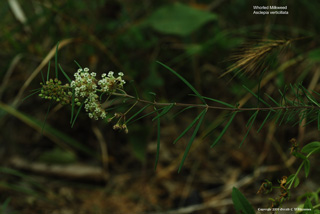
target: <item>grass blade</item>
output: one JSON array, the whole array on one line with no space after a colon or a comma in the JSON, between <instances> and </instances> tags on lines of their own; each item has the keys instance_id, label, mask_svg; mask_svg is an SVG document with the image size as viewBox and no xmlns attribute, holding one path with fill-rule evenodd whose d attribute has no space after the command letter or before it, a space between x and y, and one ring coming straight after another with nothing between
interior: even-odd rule
<instances>
[{"instance_id":1,"label":"grass blade","mask_svg":"<svg viewBox=\"0 0 320 214\"><path fill-rule=\"evenodd\" d=\"M73 87L72 92L72 104L71 115L70 124L72 124L74 114L75 104L75 90Z\"/></svg>"},{"instance_id":2,"label":"grass blade","mask_svg":"<svg viewBox=\"0 0 320 214\"><path fill-rule=\"evenodd\" d=\"M145 106L138 111L127 120L126 119L126 123L130 122L130 121L143 111L145 110L143 109L145 109L151 105L152 104L149 104Z\"/></svg>"},{"instance_id":3,"label":"grass blade","mask_svg":"<svg viewBox=\"0 0 320 214\"><path fill-rule=\"evenodd\" d=\"M170 71L174 74L188 86L196 95L205 105L206 103L205 101L196 89L185 79L179 74L175 71L169 67L162 63L158 61L156 62L161 65Z\"/></svg>"},{"instance_id":4,"label":"grass blade","mask_svg":"<svg viewBox=\"0 0 320 214\"><path fill-rule=\"evenodd\" d=\"M43 84L45 84L44 75L43 77L43 72L41 70L40 74L41 72L41 76Z\"/></svg>"},{"instance_id":5,"label":"grass blade","mask_svg":"<svg viewBox=\"0 0 320 214\"><path fill-rule=\"evenodd\" d=\"M209 97L201 96L203 99L208 100L215 102L216 102L225 106L232 108L234 108L234 106L228 103L215 99ZM192 95L195 96L197 95Z\"/></svg>"},{"instance_id":6,"label":"grass blade","mask_svg":"<svg viewBox=\"0 0 320 214\"><path fill-rule=\"evenodd\" d=\"M139 99L139 95L135 86L133 83L134 83L134 80L132 80L129 82L130 84L133 88L137 99Z\"/></svg>"},{"instance_id":7,"label":"grass blade","mask_svg":"<svg viewBox=\"0 0 320 214\"><path fill-rule=\"evenodd\" d=\"M271 105L266 102L257 95L244 85L243 86L244 88L255 97L257 98L259 102L261 102L269 107L271 107Z\"/></svg>"},{"instance_id":8,"label":"grass blade","mask_svg":"<svg viewBox=\"0 0 320 214\"><path fill-rule=\"evenodd\" d=\"M152 121L153 121L161 117L170 111L174 105L174 103L169 104L171 105L165 107L162 111L162 112L152 119Z\"/></svg>"},{"instance_id":9,"label":"grass blade","mask_svg":"<svg viewBox=\"0 0 320 214\"><path fill-rule=\"evenodd\" d=\"M55 76L58 80L58 52L59 42L58 42L56 47L55 60Z\"/></svg>"},{"instance_id":10,"label":"grass blade","mask_svg":"<svg viewBox=\"0 0 320 214\"><path fill-rule=\"evenodd\" d=\"M151 112L136 119L132 121L130 121L132 122L126 125L129 125L139 120L152 114L156 112L158 112L163 109L165 108L161 108L156 110L155 110Z\"/></svg>"},{"instance_id":11,"label":"grass blade","mask_svg":"<svg viewBox=\"0 0 320 214\"><path fill-rule=\"evenodd\" d=\"M278 106L280 107L281 105L270 96L269 95L265 93L266 96Z\"/></svg>"},{"instance_id":12,"label":"grass blade","mask_svg":"<svg viewBox=\"0 0 320 214\"><path fill-rule=\"evenodd\" d=\"M275 124L277 124L279 120L280 119L283 112L282 108L281 110L278 111L277 114L275 122Z\"/></svg>"},{"instance_id":13,"label":"grass blade","mask_svg":"<svg viewBox=\"0 0 320 214\"><path fill-rule=\"evenodd\" d=\"M70 84L71 82L71 80L67 74L65 73L60 64L59 63L59 67L61 71L68 81Z\"/></svg>"},{"instance_id":14,"label":"grass blade","mask_svg":"<svg viewBox=\"0 0 320 214\"><path fill-rule=\"evenodd\" d=\"M239 148L240 148L248 135L250 130L251 130L253 124L258 114L259 110L258 110L250 117L249 121L251 121L247 131L243 139L242 140L242 141L239 146Z\"/></svg>"},{"instance_id":15,"label":"grass blade","mask_svg":"<svg viewBox=\"0 0 320 214\"><path fill-rule=\"evenodd\" d=\"M239 111L235 111L235 113L234 111L230 119L220 134L211 146L212 149L219 141L225 133L228 128L231 124L234 118L238 112Z\"/></svg>"},{"instance_id":16,"label":"grass blade","mask_svg":"<svg viewBox=\"0 0 320 214\"><path fill-rule=\"evenodd\" d=\"M82 68L79 63L75 60L74 61L79 68L82 69Z\"/></svg>"},{"instance_id":17,"label":"grass blade","mask_svg":"<svg viewBox=\"0 0 320 214\"><path fill-rule=\"evenodd\" d=\"M30 97L40 92L42 90L40 89L36 89L38 90L34 92L29 95L28 95L24 98L22 99L22 103L23 102Z\"/></svg>"},{"instance_id":18,"label":"grass blade","mask_svg":"<svg viewBox=\"0 0 320 214\"><path fill-rule=\"evenodd\" d=\"M176 118L178 115L185 111L189 109L194 108L194 106L189 106L181 110L174 115L173 114L172 119Z\"/></svg>"},{"instance_id":19,"label":"grass blade","mask_svg":"<svg viewBox=\"0 0 320 214\"><path fill-rule=\"evenodd\" d=\"M271 111L269 111L269 112L265 118L263 122L257 132L258 134L260 131L263 127L266 122L271 114Z\"/></svg>"},{"instance_id":20,"label":"grass blade","mask_svg":"<svg viewBox=\"0 0 320 214\"><path fill-rule=\"evenodd\" d=\"M47 118L48 115L50 110L53 103L53 101L51 100L46 113L45 118L43 122L42 129L41 130L41 134L43 134L43 132Z\"/></svg>"},{"instance_id":21,"label":"grass blade","mask_svg":"<svg viewBox=\"0 0 320 214\"><path fill-rule=\"evenodd\" d=\"M188 126L175 140L173 143L174 144L175 144L188 132L199 119L203 113L201 112Z\"/></svg>"},{"instance_id":22,"label":"grass blade","mask_svg":"<svg viewBox=\"0 0 320 214\"><path fill-rule=\"evenodd\" d=\"M185 160L194 140L203 121L205 115L207 111L207 109L205 109L200 113L200 117L201 117L191 137L185 151L181 162L178 170L178 174L181 170Z\"/></svg>"},{"instance_id":23,"label":"grass blade","mask_svg":"<svg viewBox=\"0 0 320 214\"><path fill-rule=\"evenodd\" d=\"M73 127L78 116L84 104L85 103L82 103L77 112L77 113L74 118L73 123L72 121L71 127Z\"/></svg>"}]
</instances>

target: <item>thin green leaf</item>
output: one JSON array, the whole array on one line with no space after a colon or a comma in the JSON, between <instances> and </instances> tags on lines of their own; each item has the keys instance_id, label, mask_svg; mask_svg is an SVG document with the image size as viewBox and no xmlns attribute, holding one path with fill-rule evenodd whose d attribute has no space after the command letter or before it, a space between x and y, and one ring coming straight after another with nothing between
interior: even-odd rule
<instances>
[{"instance_id":1,"label":"thin green leaf","mask_svg":"<svg viewBox=\"0 0 320 214\"><path fill-rule=\"evenodd\" d=\"M155 163L154 170L156 170L159 158L160 148L160 132L161 134L160 129L160 117L158 117L157 122L157 143L156 158Z\"/></svg>"},{"instance_id":2,"label":"thin green leaf","mask_svg":"<svg viewBox=\"0 0 320 214\"><path fill-rule=\"evenodd\" d=\"M79 68L82 69L82 68L79 63L75 60L74 61Z\"/></svg>"},{"instance_id":3,"label":"thin green leaf","mask_svg":"<svg viewBox=\"0 0 320 214\"><path fill-rule=\"evenodd\" d=\"M45 84L45 81L42 70L41 71L41 76L43 84Z\"/></svg>"},{"instance_id":4,"label":"thin green leaf","mask_svg":"<svg viewBox=\"0 0 320 214\"><path fill-rule=\"evenodd\" d=\"M285 101L285 105L287 106L288 105L293 105L293 102L287 99L286 95L287 89L286 85L282 94L281 90L279 90L280 95L281 95L283 100Z\"/></svg>"},{"instance_id":5,"label":"thin green leaf","mask_svg":"<svg viewBox=\"0 0 320 214\"><path fill-rule=\"evenodd\" d=\"M288 105L286 104L286 100L283 93L282 93L280 89L278 90L281 96L280 104L283 105L283 100L285 103L284 105Z\"/></svg>"},{"instance_id":6,"label":"thin green leaf","mask_svg":"<svg viewBox=\"0 0 320 214\"><path fill-rule=\"evenodd\" d=\"M56 47L55 60L55 76L58 80L58 52L59 42L58 42Z\"/></svg>"},{"instance_id":7,"label":"thin green leaf","mask_svg":"<svg viewBox=\"0 0 320 214\"><path fill-rule=\"evenodd\" d=\"M237 188L233 187L232 194L232 199L235 210L236 208L236 213L241 214L239 213L248 214L255 214L255 211L252 206L245 197Z\"/></svg>"},{"instance_id":8,"label":"thin green leaf","mask_svg":"<svg viewBox=\"0 0 320 214\"><path fill-rule=\"evenodd\" d=\"M292 122L294 118L298 113L299 115L300 110L299 109L295 110L296 109L292 110L291 110L287 118L286 123L291 122Z\"/></svg>"},{"instance_id":9,"label":"thin green leaf","mask_svg":"<svg viewBox=\"0 0 320 214\"><path fill-rule=\"evenodd\" d=\"M228 103L215 99L209 97L201 96L203 99L208 100L215 102L216 102L225 106L232 108L234 108L234 106ZM192 94L192 96L198 96L193 94Z\"/></svg>"},{"instance_id":10,"label":"thin green leaf","mask_svg":"<svg viewBox=\"0 0 320 214\"><path fill-rule=\"evenodd\" d=\"M50 110L53 103L53 101L50 101L47 111L45 117L42 127L41 132L42 135L43 133L43 132L47 118L48 115Z\"/></svg>"},{"instance_id":11,"label":"thin green leaf","mask_svg":"<svg viewBox=\"0 0 320 214\"><path fill-rule=\"evenodd\" d=\"M275 123L276 125L281 117L282 111L284 110L279 110L276 114L276 119Z\"/></svg>"},{"instance_id":12,"label":"thin green leaf","mask_svg":"<svg viewBox=\"0 0 320 214\"><path fill-rule=\"evenodd\" d=\"M262 129L264 125L267 121L270 115L271 115L271 111L269 111L267 115L261 125L257 132L258 133L259 133L261 129Z\"/></svg>"},{"instance_id":13,"label":"thin green leaf","mask_svg":"<svg viewBox=\"0 0 320 214\"><path fill-rule=\"evenodd\" d=\"M38 90L34 92L22 99L22 103L23 102L30 97L40 92L42 90L40 89L36 89Z\"/></svg>"},{"instance_id":14,"label":"thin green leaf","mask_svg":"<svg viewBox=\"0 0 320 214\"><path fill-rule=\"evenodd\" d=\"M306 179L308 177L310 170L310 161L307 159L305 159L303 163L304 163L304 168Z\"/></svg>"},{"instance_id":15,"label":"thin green leaf","mask_svg":"<svg viewBox=\"0 0 320 214\"><path fill-rule=\"evenodd\" d=\"M65 73L60 64L59 63L59 67L61 71L68 81L70 84L71 82L71 80L67 74Z\"/></svg>"},{"instance_id":16,"label":"thin green leaf","mask_svg":"<svg viewBox=\"0 0 320 214\"><path fill-rule=\"evenodd\" d=\"M244 85L243 86L244 88L255 97L257 98L259 102L261 102L269 107L271 107L271 105L266 102L260 97L257 95Z\"/></svg>"},{"instance_id":17,"label":"thin green leaf","mask_svg":"<svg viewBox=\"0 0 320 214\"><path fill-rule=\"evenodd\" d=\"M185 160L194 140L203 121L205 115L207 111L207 109L205 109L200 113L200 117L201 117L191 137L186 148L182 159L178 170L178 172L179 174L181 170Z\"/></svg>"},{"instance_id":18,"label":"thin green leaf","mask_svg":"<svg viewBox=\"0 0 320 214\"><path fill-rule=\"evenodd\" d=\"M255 119L254 115L255 117L255 114L260 110L258 110L253 114L251 115L246 125L247 128L251 123L251 121Z\"/></svg>"},{"instance_id":19,"label":"thin green leaf","mask_svg":"<svg viewBox=\"0 0 320 214\"><path fill-rule=\"evenodd\" d=\"M134 120L127 124L128 125L129 125L143 118L155 113L156 112L157 112L163 109L164 108L159 108L161 109L158 109L149 113L142 116Z\"/></svg>"},{"instance_id":20,"label":"thin green leaf","mask_svg":"<svg viewBox=\"0 0 320 214\"><path fill-rule=\"evenodd\" d=\"M301 118L292 125L293 127L297 125L302 123L302 122L305 117L304 118L306 110L300 110L299 113L298 117Z\"/></svg>"},{"instance_id":21,"label":"thin green leaf","mask_svg":"<svg viewBox=\"0 0 320 214\"><path fill-rule=\"evenodd\" d=\"M225 133L228 128L231 124L235 116L238 112L239 111L235 111L235 113L234 111L230 119L220 134L211 146L212 149L219 141Z\"/></svg>"},{"instance_id":22,"label":"thin green leaf","mask_svg":"<svg viewBox=\"0 0 320 214\"><path fill-rule=\"evenodd\" d=\"M299 93L304 90L298 85L295 85L296 89L297 89L296 96L300 102L299 101L300 106L301 104L305 104L305 102L302 96L303 95Z\"/></svg>"},{"instance_id":23,"label":"thin green leaf","mask_svg":"<svg viewBox=\"0 0 320 214\"><path fill-rule=\"evenodd\" d=\"M285 111L284 109L284 113L281 120L279 124L280 127L282 123L286 117L286 116L288 112L287 108Z\"/></svg>"},{"instance_id":24,"label":"thin green leaf","mask_svg":"<svg viewBox=\"0 0 320 214\"><path fill-rule=\"evenodd\" d=\"M310 102L314 103L317 107L320 107L320 105L309 91L301 84L300 85L301 89L302 87L302 91Z\"/></svg>"},{"instance_id":25,"label":"thin green leaf","mask_svg":"<svg viewBox=\"0 0 320 214\"><path fill-rule=\"evenodd\" d=\"M71 127L73 127L78 116L84 104L85 103L82 103L77 112L77 113L74 118L73 123L72 121Z\"/></svg>"},{"instance_id":26,"label":"thin green leaf","mask_svg":"<svg viewBox=\"0 0 320 214\"><path fill-rule=\"evenodd\" d=\"M171 110L174 105L174 103L169 104L171 105L165 107L162 111L162 112L152 119L152 121L153 121L163 116Z\"/></svg>"},{"instance_id":27,"label":"thin green leaf","mask_svg":"<svg viewBox=\"0 0 320 214\"><path fill-rule=\"evenodd\" d=\"M194 108L194 106L189 106L185 108L184 108L178 112L174 115L173 114L172 119L176 118L177 116L183 112L192 108Z\"/></svg>"},{"instance_id":28,"label":"thin green leaf","mask_svg":"<svg viewBox=\"0 0 320 214\"><path fill-rule=\"evenodd\" d=\"M304 124L303 127L304 127L310 124L311 123L312 123L317 120L317 116L315 114L314 116L316 117L311 117L311 119L309 119L309 121Z\"/></svg>"},{"instance_id":29,"label":"thin green leaf","mask_svg":"<svg viewBox=\"0 0 320 214\"><path fill-rule=\"evenodd\" d=\"M290 82L290 86L291 90L295 96L295 97L292 103L293 103L294 106L295 104L295 102L298 96L299 96L296 91L292 84Z\"/></svg>"},{"instance_id":30,"label":"thin green leaf","mask_svg":"<svg viewBox=\"0 0 320 214\"><path fill-rule=\"evenodd\" d=\"M136 98L139 99L139 95L136 88L134 84L134 80L132 80L128 82L130 83L130 84L133 88L136 95Z\"/></svg>"},{"instance_id":31,"label":"thin green leaf","mask_svg":"<svg viewBox=\"0 0 320 214\"><path fill-rule=\"evenodd\" d=\"M72 102L71 115L70 124L72 124L74 114L75 104L75 90L73 87L72 92Z\"/></svg>"},{"instance_id":32,"label":"thin green leaf","mask_svg":"<svg viewBox=\"0 0 320 214\"><path fill-rule=\"evenodd\" d=\"M162 63L158 61L156 62L161 65L170 71L174 74L188 86L196 95L204 104L206 104L205 100L202 97L198 91L185 79L179 74L175 71L169 67Z\"/></svg>"},{"instance_id":33,"label":"thin green leaf","mask_svg":"<svg viewBox=\"0 0 320 214\"><path fill-rule=\"evenodd\" d=\"M266 96L273 102L278 106L280 107L281 105L270 96L269 95L265 93Z\"/></svg>"},{"instance_id":34,"label":"thin green leaf","mask_svg":"<svg viewBox=\"0 0 320 214\"><path fill-rule=\"evenodd\" d=\"M99 98L100 102L102 100L102 96L106 94L106 92L104 92L100 94Z\"/></svg>"},{"instance_id":35,"label":"thin green leaf","mask_svg":"<svg viewBox=\"0 0 320 214\"><path fill-rule=\"evenodd\" d=\"M47 81L49 81L50 70L50 66L51 62L49 61L48 65L47 76Z\"/></svg>"},{"instance_id":36,"label":"thin green leaf","mask_svg":"<svg viewBox=\"0 0 320 214\"><path fill-rule=\"evenodd\" d=\"M175 144L187 133L200 118L203 113L201 112L188 126L175 140L173 143L174 144Z\"/></svg>"},{"instance_id":37,"label":"thin green leaf","mask_svg":"<svg viewBox=\"0 0 320 214\"><path fill-rule=\"evenodd\" d=\"M250 124L246 133L243 139L242 140L242 141L239 146L239 148L240 148L248 135L250 130L251 130L253 124L257 116L259 111L258 110L250 117L249 121L251 120Z\"/></svg>"},{"instance_id":38,"label":"thin green leaf","mask_svg":"<svg viewBox=\"0 0 320 214\"><path fill-rule=\"evenodd\" d=\"M148 107L152 104L149 104L145 106L138 111L134 114L127 120L126 119L126 123L128 123L134 118Z\"/></svg>"}]
</instances>

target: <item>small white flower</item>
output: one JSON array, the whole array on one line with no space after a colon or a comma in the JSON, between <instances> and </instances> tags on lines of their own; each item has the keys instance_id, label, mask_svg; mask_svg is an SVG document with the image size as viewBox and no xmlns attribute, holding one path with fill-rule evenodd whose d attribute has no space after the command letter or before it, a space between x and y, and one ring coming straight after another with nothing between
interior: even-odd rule
<instances>
[{"instance_id":1,"label":"small white flower","mask_svg":"<svg viewBox=\"0 0 320 214\"><path fill-rule=\"evenodd\" d=\"M100 76L103 78L106 77L106 73L104 73Z\"/></svg>"},{"instance_id":2,"label":"small white flower","mask_svg":"<svg viewBox=\"0 0 320 214\"><path fill-rule=\"evenodd\" d=\"M119 72L118 75L122 77L123 75L124 77L124 73L123 72Z\"/></svg>"},{"instance_id":3,"label":"small white flower","mask_svg":"<svg viewBox=\"0 0 320 214\"><path fill-rule=\"evenodd\" d=\"M82 70L80 67L77 71L80 73Z\"/></svg>"},{"instance_id":4,"label":"small white flower","mask_svg":"<svg viewBox=\"0 0 320 214\"><path fill-rule=\"evenodd\" d=\"M84 72L88 72L89 70L90 69L86 67L85 69L84 67Z\"/></svg>"},{"instance_id":5,"label":"small white flower","mask_svg":"<svg viewBox=\"0 0 320 214\"><path fill-rule=\"evenodd\" d=\"M94 73L93 71L91 74L92 77L95 77L96 75L95 71Z\"/></svg>"},{"instance_id":6,"label":"small white flower","mask_svg":"<svg viewBox=\"0 0 320 214\"><path fill-rule=\"evenodd\" d=\"M108 77L113 77L114 72L113 71L109 71L108 73Z\"/></svg>"}]
</instances>

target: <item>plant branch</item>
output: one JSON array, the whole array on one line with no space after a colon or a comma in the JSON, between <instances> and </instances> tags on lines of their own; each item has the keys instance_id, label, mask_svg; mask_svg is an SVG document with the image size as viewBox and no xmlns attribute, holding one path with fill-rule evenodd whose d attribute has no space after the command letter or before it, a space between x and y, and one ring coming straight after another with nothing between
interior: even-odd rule
<instances>
[{"instance_id":1,"label":"plant branch","mask_svg":"<svg viewBox=\"0 0 320 214\"><path fill-rule=\"evenodd\" d=\"M113 92L112 95L136 100L138 102L149 104L156 106L169 106L173 104L175 106L184 107L188 107L190 106L200 108L215 109L219 110L236 111L267 111L280 110L307 109L319 109L320 111L320 106L306 105L301 105L287 106L289 105L284 106L264 107L244 108L240 108L234 107L235 108L227 107L223 107L207 105L202 104L182 103L176 103L178 102L170 103L158 103L154 101L150 101L138 98L128 94L124 94Z\"/></svg>"}]
</instances>

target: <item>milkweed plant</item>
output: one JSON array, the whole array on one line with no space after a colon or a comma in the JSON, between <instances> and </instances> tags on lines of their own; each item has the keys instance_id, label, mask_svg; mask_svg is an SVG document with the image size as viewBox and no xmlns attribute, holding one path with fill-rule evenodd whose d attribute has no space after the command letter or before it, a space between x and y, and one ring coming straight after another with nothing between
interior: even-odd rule
<instances>
[{"instance_id":1,"label":"milkweed plant","mask_svg":"<svg viewBox=\"0 0 320 214\"><path fill-rule=\"evenodd\" d=\"M208 110L228 111L225 124L222 130L211 145L212 149L221 139L233 121L237 114L245 112L252 112L246 126L247 130L240 145L241 146L248 135L259 113L264 119L257 131L258 132L263 128L267 121L274 119L275 123L279 124L290 123L294 125L299 125L307 118L306 125L315 122L320 131L320 101L315 97L320 95L317 91L310 91L304 87L302 83L286 86L283 91L279 90L280 100L276 100L267 94L261 94L260 88L257 93L245 86L242 87L254 97L258 100L258 105L254 107L240 107L239 104L231 104L215 99L203 96L184 78L178 73L161 62L157 62L172 73L189 87L202 103L201 104L179 103L163 103L154 101L140 99L138 95L134 96L127 94L124 88L126 83L124 79L124 73L118 72L116 75L112 70L99 76L94 72L90 72L88 68L83 68L76 62L79 68L74 74L74 79L72 81L57 62L58 43L55 58L55 78L49 78L50 66L50 61L46 79L42 76L41 88L35 90L34 94L38 94L41 98L65 105L71 106L71 126L73 126L80 112L85 111L89 118L96 120L102 119L111 122L115 117L118 121L113 125L113 129L129 132L127 124L147 116L154 115L152 121L157 121L157 147L155 168L156 168L159 156L160 146L160 119L174 107L182 108L181 112L194 108L203 109L200 113L175 140L174 143L180 140L188 132L195 126L186 148L179 167L178 172L180 172L188 153ZM299 183L298 174L304 166L306 178L309 174L310 166L309 155L320 152L320 142L313 142L307 145L300 151L297 145L296 141L292 140L291 154L303 160L295 175L283 176L279 181L279 185L275 186L267 179L262 184L258 193L269 193L275 188L280 189L280 194L278 198L274 199L269 199L273 202L270 208L274 209L281 207L284 201L290 199L290 190L292 186L297 187ZM238 54L239 61L230 69L225 73L230 73L233 69L244 70L258 66L261 70L261 65L260 61L275 48L288 44L294 40L283 41L277 40L273 42L262 43L259 47L254 49L254 54L250 51L246 50L242 56ZM131 105L125 113L117 112L110 116L106 110L107 104L111 102L112 97L118 97L133 101ZM240 191L234 188L232 193L232 197L236 210L240 213L255 213L252 207ZM319 209L320 205L318 197L307 197L304 207L312 209L316 213L320 213ZM134 113L129 113L138 102L145 104L145 106ZM64 84L58 77L58 67L69 83ZM153 111L145 115L138 117L147 107L153 107ZM207 105L208 101L215 103L217 105ZM267 47L267 53L264 47ZM260 51L262 54L256 53Z\"/></svg>"}]
</instances>

